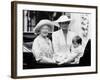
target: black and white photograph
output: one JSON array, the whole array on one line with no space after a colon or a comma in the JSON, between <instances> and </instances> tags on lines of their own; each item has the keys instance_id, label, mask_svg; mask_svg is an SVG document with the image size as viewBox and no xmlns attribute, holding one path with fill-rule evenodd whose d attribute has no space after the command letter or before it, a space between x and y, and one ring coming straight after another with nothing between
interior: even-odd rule
<instances>
[{"instance_id":1,"label":"black and white photograph","mask_svg":"<svg viewBox=\"0 0 100 80\"><path fill-rule=\"evenodd\" d=\"M81 13L63 12L55 12L37 11L23 10L23 20L24 18L23 27L23 67L24 69L28 69L33 68L31 69L38 68L45 68L58 67L79 66L91 66L91 39L89 35L90 24L89 23L91 14L85 13Z\"/></svg>"},{"instance_id":2,"label":"black and white photograph","mask_svg":"<svg viewBox=\"0 0 100 80\"><path fill-rule=\"evenodd\" d=\"M56 76L61 74L62 75L75 74L96 73L97 71L97 59L96 61L97 55L97 30L97 13L96 15L97 7L95 6L68 5L52 4L33 3L29 2L30 3L24 2L16 2L11 4L14 6L15 3L15 8L11 8L16 12L12 14L16 16L12 22L13 22L14 28L11 29L16 31L14 33L12 36L15 41L11 42L16 49L12 51L12 59L15 61L12 61L12 66L14 66L12 70L14 77L24 77L28 76L32 77L37 76L43 76L56 75ZM14 42L15 42L16 45L14 45Z\"/></svg>"}]
</instances>

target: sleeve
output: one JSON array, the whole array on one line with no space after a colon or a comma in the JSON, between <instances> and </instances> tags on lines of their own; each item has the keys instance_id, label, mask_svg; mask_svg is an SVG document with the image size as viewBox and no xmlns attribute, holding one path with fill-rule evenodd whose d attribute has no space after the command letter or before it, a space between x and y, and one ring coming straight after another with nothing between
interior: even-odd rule
<instances>
[{"instance_id":1,"label":"sleeve","mask_svg":"<svg viewBox=\"0 0 100 80\"><path fill-rule=\"evenodd\" d=\"M83 56L84 52L84 47L82 45L79 50L80 54L78 57L81 58Z\"/></svg>"},{"instance_id":2,"label":"sleeve","mask_svg":"<svg viewBox=\"0 0 100 80\"><path fill-rule=\"evenodd\" d=\"M55 54L59 53L60 48L59 47L58 39L56 35L53 33L52 35L52 39L53 49Z\"/></svg>"},{"instance_id":3,"label":"sleeve","mask_svg":"<svg viewBox=\"0 0 100 80\"><path fill-rule=\"evenodd\" d=\"M41 60L42 52L41 54L40 46L38 45L40 45L38 40L36 38L33 43L32 50L34 57L35 55L36 61L37 61Z\"/></svg>"},{"instance_id":4,"label":"sleeve","mask_svg":"<svg viewBox=\"0 0 100 80\"><path fill-rule=\"evenodd\" d=\"M76 53L77 54L78 52L78 55L76 57L74 62L72 63L78 64L80 61L80 59L83 55L83 47L81 45L80 47L77 52L77 49L76 52L72 52L75 54Z\"/></svg>"}]
</instances>

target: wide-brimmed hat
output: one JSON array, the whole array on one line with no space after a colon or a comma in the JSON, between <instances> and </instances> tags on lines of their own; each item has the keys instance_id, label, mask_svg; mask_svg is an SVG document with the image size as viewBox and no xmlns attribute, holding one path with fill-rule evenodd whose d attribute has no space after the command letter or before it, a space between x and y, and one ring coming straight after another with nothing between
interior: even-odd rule
<instances>
[{"instance_id":1,"label":"wide-brimmed hat","mask_svg":"<svg viewBox=\"0 0 100 80\"><path fill-rule=\"evenodd\" d=\"M67 17L69 16L63 15L61 17L60 15L60 19L59 17L56 21L53 22L59 22L57 23L61 22L65 22L73 20Z\"/></svg>"},{"instance_id":2,"label":"wide-brimmed hat","mask_svg":"<svg viewBox=\"0 0 100 80\"><path fill-rule=\"evenodd\" d=\"M42 19L44 20L40 20L38 24L36 26L33 31L34 31L34 33L38 34L40 31L41 27L43 27L44 25L48 25L46 26L50 27L50 31L48 32L52 33L54 29L54 25L53 25L52 21L51 21L47 19Z\"/></svg>"}]
</instances>

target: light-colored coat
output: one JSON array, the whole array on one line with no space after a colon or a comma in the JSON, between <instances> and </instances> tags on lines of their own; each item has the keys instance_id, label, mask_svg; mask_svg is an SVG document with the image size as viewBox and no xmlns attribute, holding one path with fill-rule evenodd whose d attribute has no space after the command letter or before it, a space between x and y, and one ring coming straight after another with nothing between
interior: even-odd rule
<instances>
[{"instance_id":1,"label":"light-colored coat","mask_svg":"<svg viewBox=\"0 0 100 80\"><path fill-rule=\"evenodd\" d=\"M50 39L46 38L45 40L43 37L39 36L37 36L34 41L33 44L32 51L37 61L41 60L43 57L51 58L52 60L53 56L53 52L52 45Z\"/></svg>"},{"instance_id":2,"label":"light-colored coat","mask_svg":"<svg viewBox=\"0 0 100 80\"><path fill-rule=\"evenodd\" d=\"M66 35L67 36L65 40L65 38L62 30L62 29L55 32L53 32L52 37L52 41L53 45L54 53L58 55L67 56L69 53L70 55L70 49L72 44L72 40L77 34L75 32L69 31L68 32Z\"/></svg>"}]
</instances>

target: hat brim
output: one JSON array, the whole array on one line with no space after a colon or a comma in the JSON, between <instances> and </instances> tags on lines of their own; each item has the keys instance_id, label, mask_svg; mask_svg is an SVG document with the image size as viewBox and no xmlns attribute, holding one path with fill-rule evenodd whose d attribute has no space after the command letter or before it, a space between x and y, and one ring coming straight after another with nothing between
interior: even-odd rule
<instances>
[{"instance_id":1,"label":"hat brim","mask_svg":"<svg viewBox=\"0 0 100 80\"><path fill-rule=\"evenodd\" d=\"M57 20L53 22L59 22L57 23L61 22L65 22L72 21L72 19L67 19L69 20Z\"/></svg>"},{"instance_id":2,"label":"hat brim","mask_svg":"<svg viewBox=\"0 0 100 80\"><path fill-rule=\"evenodd\" d=\"M44 27L42 26L46 25L50 28L49 33L52 33L54 29L54 26L52 22L48 20L43 20L39 22L36 26L33 31L35 32L33 33L39 34L41 27Z\"/></svg>"}]
</instances>

